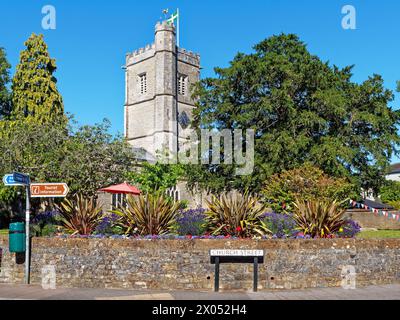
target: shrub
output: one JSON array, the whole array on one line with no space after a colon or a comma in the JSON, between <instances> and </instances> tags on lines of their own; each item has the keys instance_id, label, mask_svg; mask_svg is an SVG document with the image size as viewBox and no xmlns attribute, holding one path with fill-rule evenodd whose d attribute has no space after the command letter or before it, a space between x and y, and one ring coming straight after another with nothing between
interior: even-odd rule
<instances>
[{"instance_id":1,"label":"shrub","mask_svg":"<svg viewBox=\"0 0 400 320\"><path fill-rule=\"evenodd\" d=\"M105 214L95 230L95 234L98 235L119 235L123 233L122 229L118 224L119 215L112 213L109 214Z\"/></svg>"},{"instance_id":2,"label":"shrub","mask_svg":"<svg viewBox=\"0 0 400 320\"><path fill-rule=\"evenodd\" d=\"M141 195L137 197L127 196L127 208L123 208L112 211L120 217L118 222L125 234L134 235L134 234L145 235L161 235L170 233L173 229L180 207L180 203L166 198L162 193L159 192L154 194Z\"/></svg>"},{"instance_id":3,"label":"shrub","mask_svg":"<svg viewBox=\"0 0 400 320\"><path fill-rule=\"evenodd\" d=\"M103 217L101 205L97 204L94 198L85 199L82 195L76 195L73 200L65 199L58 207L60 214L60 221L64 229L68 232L73 234L88 235L92 234L101 221Z\"/></svg>"},{"instance_id":4,"label":"shrub","mask_svg":"<svg viewBox=\"0 0 400 320\"><path fill-rule=\"evenodd\" d=\"M57 211L48 211L37 214L32 220L31 223L31 235L38 237L53 236L59 231L60 225L60 213Z\"/></svg>"},{"instance_id":5,"label":"shrub","mask_svg":"<svg viewBox=\"0 0 400 320\"><path fill-rule=\"evenodd\" d=\"M361 227L356 221L349 219L345 221L338 233L339 238L340 237L347 238L353 238L361 231Z\"/></svg>"},{"instance_id":6,"label":"shrub","mask_svg":"<svg viewBox=\"0 0 400 320\"><path fill-rule=\"evenodd\" d=\"M381 187L379 194L381 200L385 203L391 205L397 209L400 209L400 182L394 181L386 181L384 186Z\"/></svg>"},{"instance_id":7,"label":"shrub","mask_svg":"<svg viewBox=\"0 0 400 320\"><path fill-rule=\"evenodd\" d=\"M296 229L296 223L292 216L288 214L270 213L266 213L264 216L263 221L267 227L272 233L274 238L289 238L294 236L298 232Z\"/></svg>"},{"instance_id":8,"label":"shrub","mask_svg":"<svg viewBox=\"0 0 400 320\"><path fill-rule=\"evenodd\" d=\"M176 233L179 235L187 235L198 236L202 235L206 231L205 227L206 217L204 208L198 208L196 209L183 210L179 212L176 221Z\"/></svg>"},{"instance_id":9,"label":"shrub","mask_svg":"<svg viewBox=\"0 0 400 320\"><path fill-rule=\"evenodd\" d=\"M208 210L205 212L207 229L213 235L235 236L245 238L257 236L263 236L270 233L270 232L262 220L262 217L265 211L265 206L258 201L258 198L250 196L246 193L243 195L236 195L230 194L229 196L225 194L218 198L213 196L211 201L207 200L208 206Z\"/></svg>"},{"instance_id":10,"label":"shrub","mask_svg":"<svg viewBox=\"0 0 400 320\"><path fill-rule=\"evenodd\" d=\"M332 202L328 200L308 200L306 201L297 199L293 204L294 208L293 217L296 223L297 227L304 235L308 235L312 237L320 237L325 238L338 232L345 222L346 221L342 219L346 211L336 200Z\"/></svg>"},{"instance_id":11,"label":"shrub","mask_svg":"<svg viewBox=\"0 0 400 320\"><path fill-rule=\"evenodd\" d=\"M296 198L304 200L319 199L332 201L337 198L341 201L353 196L356 197L355 186L343 178L339 179L328 176L320 169L309 164L306 164L301 167L296 169L285 171L279 174L275 174L268 179L262 192L265 200L275 212L279 212L292 211L292 204Z\"/></svg>"}]
</instances>

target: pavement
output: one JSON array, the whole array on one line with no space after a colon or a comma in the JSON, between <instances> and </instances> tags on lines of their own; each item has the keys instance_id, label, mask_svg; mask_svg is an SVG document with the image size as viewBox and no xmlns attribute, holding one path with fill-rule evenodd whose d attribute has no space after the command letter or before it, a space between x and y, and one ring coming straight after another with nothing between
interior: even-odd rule
<instances>
[{"instance_id":1,"label":"pavement","mask_svg":"<svg viewBox=\"0 0 400 320\"><path fill-rule=\"evenodd\" d=\"M166 291L144 290L126 290L104 289L73 289L69 288L45 289L37 285L22 285L0 284L0 300L153 300L257 300L400 300L400 284L381 285L364 287L354 289L332 288L322 288L295 290L265 290L254 293L250 291L222 292L216 293L212 291Z\"/></svg>"}]
</instances>

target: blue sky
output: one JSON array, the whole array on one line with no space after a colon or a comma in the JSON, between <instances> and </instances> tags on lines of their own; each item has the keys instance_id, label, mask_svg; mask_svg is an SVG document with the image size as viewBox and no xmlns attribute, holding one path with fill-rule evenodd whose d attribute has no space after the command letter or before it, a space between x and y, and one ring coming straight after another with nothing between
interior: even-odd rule
<instances>
[{"instance_id":1,"label":"blue sky","mask_svg":"<svg viewBox=\"0 0 400 320\"><path fill-rule=\"evenodd\" d=\"M398 66L400 47L399 35L400 27L400 1L395 0L329 1L306 0L302 1L286 0L229 0L183 0L179 1L149 0L78 1L40 0L0 0L0 46L6 48L9 60L14 69L24 42L32 32L44 34L52 57L56 58L58 67L56 75L59 89L63 96L66 111L74 114L81 124L92 124L106 118L112 120L112 133L123 132L124 73L121 67L124 63L126 53L152 42L154 35L154 25L162 16L161 10L168 7L171 11L178 7L181 12L181 46L201 54L203 70L201 76L212 76L214 66L226 66L237 52L250 52L253 45L270 36L281 32L298 34L312 53L341 67L354 64L354 81L361 82L374 73L382 74L386 87L394 90L400 75ZM57 13L57 30L43 30L41 26L43 5L54 5ZM351 4L356 8L357 30L344 30L341 25L343 5ZM396 95L392 107L399 105L400 95Z\"/></svg>"}]
</instances>

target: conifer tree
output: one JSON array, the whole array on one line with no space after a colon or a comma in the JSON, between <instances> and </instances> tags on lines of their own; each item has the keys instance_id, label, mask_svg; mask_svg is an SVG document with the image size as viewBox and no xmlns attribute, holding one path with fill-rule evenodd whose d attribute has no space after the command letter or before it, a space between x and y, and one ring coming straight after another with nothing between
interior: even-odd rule
<instances>
[{"instance_id":1,"label":"conifer tree","mask_svg":"<svg viewBox=\"0 0 400 320\"><path fill-rule=\"evenodd\" d=\"M50 57L47 45L44 40L42 35L32 34L25 43L26 49L21 52L20 57L20 61L17 66L15 75L12 82L12 102L13 106L12 119L17 120L25 120L36 123L43 123L66 124L67 119L64 113L63 102L62 98L57 88L57 81L53 74L56 70L56 61Z\"/></svg>"},{"instance_id":2,"label":"conifer tree","mask_svg":"<svg viewBox=\"0 0 400 320\"><path fill-rule=\"evenodd\" d=\"M9 69L11 67L6 58L6 54L4 49L0 47L0 119L10 114L9 113L11 108L10 93L7 87L7 85L10 81Z\"/></svg>"}]
</instances>

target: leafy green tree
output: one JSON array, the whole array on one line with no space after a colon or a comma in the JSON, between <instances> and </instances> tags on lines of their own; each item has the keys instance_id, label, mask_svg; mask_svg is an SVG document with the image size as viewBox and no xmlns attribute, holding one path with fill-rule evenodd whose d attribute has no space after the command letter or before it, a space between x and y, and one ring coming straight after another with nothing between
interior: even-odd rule
<instances>
[{"instance_id":1,"label":"leafy green tree","mask_svg":"<svg viewBox=\"0 0 400 320\"><path fill-rule=\"evenodd\" d=\"M158 162L156 164L152 164L147 162L139 163L137 168L127 173L127 180L134 184L137 184L142 192L147 193L155 194L157 192L164 192L168 189L172 187L176 186L177 182L183 177L184 173L182 165L172 164L165 164Z\"/></svg>"},{"instance_id":2,"label":"leafy green tree","mask_svg":"<svg viewBox=\"0 0 400 320\"><path fill-rule=\"evenodd\" d=\"M109 132L110 122L104 118L103 123L92 126L85 125L74 131L64 144L62 153L64 158L60 164L61 177L68 182L72 193L78 192L86 196L94 196L98 189L114 184L123 182L126 172L130 171L134 165L134 154L131 147L122 137L118 136L114 137Z\"/></svg>"},{"instance_id":3,"label":"leafy green tree","mask_svg":"<svg viewBox=\"0 0 400 320\"><path fill-rule=\"evenodd\" d=\"M332 201L337 200L341 202L347 199L357 199L357 192L352 184L345 178L333 178L326 175L323 171L307 162L306 164L296 169L284 171L268 178L262 191L265 200L272 208L276 212L289 212L293 210L293 204L296 199L308 201L311 200Z\"/></svg>"},{"instance_id":4,"label":"leafy green tree","mask_svg":"<svg viewBox=\"0 0 400 320\"><path fill-rule=\"evenodd\" d=\"M9 70L11 67L7 60L5 50L2 48L0 48L0 121L4 117L8 116L11 110L11 96L7 86L10 81L10 77Z\"/></svg>"},{"instance_id":5,"label":"leafy green tree","mask_svg":"<svg viewBox=\"0 0 400 320\"><path fill-rule=\"evenodd\" d=\"M194 113L193 126L197 129L201 128L214 129L255 129L255 167L252 175L244 177L234 175L234 165L212 165L194 166L187 171L190 183L218 190L235 188L241 190L248 188L253 191L259 191L265 181L273 174L298 167L308 161L318 166L326 173L335 177L348 177L358 186L366 189L373 188L376 192L383 180L379 178L385 171L393 154L399 154L396 146L400 141L398 130L399 113L388 106L393 99L393 92L384 88L383 79L378 75L371 76L365 81L359 84L352 81L352 67L339 68L322 61L316 56L309 53L305 44L292 34L282 34L267 39L256 45L252 54L238 53L227 68L215 68L217 78L207 78L201 81L194 90L194 95L197 99L197 108Z\"/></svg>"},{"instance_id":6,"label":"leafy green tree","mask_svg":"<svg viewBox=\"0 0 400 320\"><path fill-rule=\"evenodd\" d=\"M33 182L65 182L69 185L71 194L80 193L86 196L94 196L98 189L124 180L125 173L133 168L134 156L130 147L124 139L118 136L114 137L109 132L110 122L104 119L103 123L92 126L70 126L68 131L63 130L63 125L56 125L49 123L40 124L31 122L15 121L7 121L3 129L7 131L0 140L0 151L3 155L0 159L0 175L16 171L29 173ZM7 188L7 191L2 192L0 187L0 204L14 203L16 196L17 188Z\"/></svg>"},{"instance_id":7,"label":"leafy green tree","mask_svg":"<svg viewBox=\"0 0 400 320\"><path fill-rule=\"evenodd\" d=\"M386 181L385 183L380 189L379 195L381 200L385 203L391 205L397 209L400 209L400 182L394 181Z\"/></svg>"},{"instance_id":8,"label":"leafy green tree","mask_svg":"<svg viewBox=\"0 0 400 320\"><path fill-rule=\"evenodd\" d=\"M64 114L63 100L57 88L57 81L53 74L57 70L55 60L50 57L47 46L42 35L38 35L32 34L25 43L26 49L21 52L20 57L20 61L17 66L15 75L12 81L12 101L13 107L12 118L17 120L27 118L29 122L42 123L48 122L55 123L62 123L66 125L67 120Z\"/></svg>"}]
</instances>

